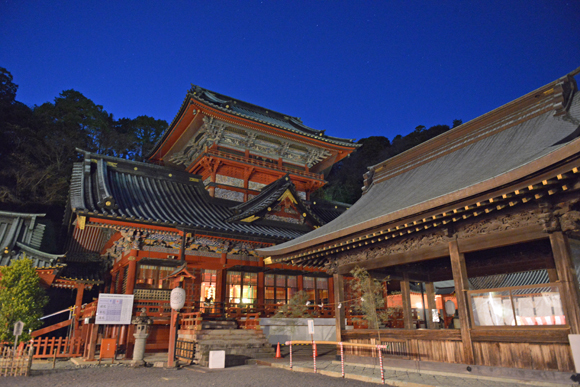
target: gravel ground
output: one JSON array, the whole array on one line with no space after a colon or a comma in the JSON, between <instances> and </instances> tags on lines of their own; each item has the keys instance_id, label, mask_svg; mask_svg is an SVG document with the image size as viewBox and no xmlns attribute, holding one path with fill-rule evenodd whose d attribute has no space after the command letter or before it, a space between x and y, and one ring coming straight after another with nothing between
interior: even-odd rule
<instances>
[{"instance_id":1,"label":"gravel ground","mask_svg":"<svg viewBox=\"0 0 580 387\"><path fill-rule=\"evenodd\" d=\"M352 380L336 378L315 374L295 372L264 366L250 365L220 369L210 369L197 366L190 366L179 369L149 368L133 368L122 365L116 365L84 367L76 367L70 362L70 366L62 364L55 370L50 369L52 364L41 367L35 366L30 377L0 377L0 386L4 387L27 386L41 386L54 387L69 386L96 387L113 386L134 387L164 386L171 385L178 386L185 385L189 387L202 386L220 386L285 387L314 386L318 387L335 386L364 387L376 386L376 384Z\"/></svg>"}]
</instances>

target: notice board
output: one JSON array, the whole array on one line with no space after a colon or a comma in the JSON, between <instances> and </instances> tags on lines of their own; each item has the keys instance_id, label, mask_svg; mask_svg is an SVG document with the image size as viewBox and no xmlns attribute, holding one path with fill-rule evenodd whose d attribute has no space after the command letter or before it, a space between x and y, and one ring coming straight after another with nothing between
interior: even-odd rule
<instances>
[{"instance_id":1,"label":"notice board","mask_svg":"<svg viewBox=\"0 0 580 387\"><path fill-rule=\"evenodd\" d=\"M95 324L118 324L125 325L131 323L134 295L111 294L99 293Z\"/></svg>"}]
</instances>

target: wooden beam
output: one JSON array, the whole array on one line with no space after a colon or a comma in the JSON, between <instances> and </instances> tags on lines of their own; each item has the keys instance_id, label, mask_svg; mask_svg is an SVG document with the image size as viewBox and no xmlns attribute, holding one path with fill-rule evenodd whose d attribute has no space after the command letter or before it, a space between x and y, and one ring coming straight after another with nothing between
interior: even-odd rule
<instances>
[{"instance_id":1,"label":"wooden beam","mask_svg":"<svg viewBox=\"0 0 580 387\"><path fill-rule=\"evenodd\" d=\"M427 320L426 324L429 329L434 329L438 328L437 324L433 322L433 310L435 310L435 313L438 313L436 305L435 292L435 288L433 282L426 282L426 293L427 303L426 307L427 309Z\"/></svg>"},{"instance_id":2,"label":"wooden beam","mask_svg":"<svg viewBox=\"0 0 580 387\"><path fill-rule=\"evenodd\" d=\"M410 290L410 284L409 279L407 274L405 272L403 280L400 281L400 284L402 296L404 327L406 329L412 329L412 316Z\"/></svg>"},{"instance_id":3,"label":"wooden beam","mask_svg":"<svg viewBox=\"0 0 580 387\"><path fill-rule=\"evenodd\" d=\"M473 345L471 337L467 298L466 296L466 292L469 288L464 254L460 252L457 240L449 241L449 252L450 256L457 301L460 320L460 328L463 346L464 356L465 362L468 364L474 364L474 354Z\"/></svg>"},{"instance_id":4,"label":"wooden beam","mask_svg":"<svg viewBox=\"0 0 580 387\"><path fill-rule=\"evenodd\" d=\"M341 343L342 339L341 336L343 331L345 330L345 313L346 305L344 305L344 276L340 274L334 274L333 277L334 286L335 304L336 333L336 341Z\"/></svg>"},{"instance_id":5,"label":"wooden beam","mask_svg":"<svg viewBox=\"0 0 580 387\"><path fill-rule=\"evenodd\" d=\"M441 243L441 244L397 254L387 255L373 259L349 264L341 266L337 271L341 274L348 274L356 266L370 270L420 261L448 256L448 247L446 243Z\"/></svg>"},{"instance_id":6,"label":"wooden beam","mask_svg":"<svg viewBox=\"0 0 580 387\"><path fill-rule=\"evenodd\" d=\"M574 264L572 260L569 241L567 236L560 231L549 234L550 240L552 247L554 261L559 279L562 285L563 298L561 296L566 315L566 321L570 328L570 334L576 334L580 333L580 304L579 285L575 270Z\"/></svg>"},{"instance_id":7,"label":"wooden beam","mask_svg":"<svg viewBox=\"0 0 580 387\"><path fill-rule=\"evenodd\" d=\"M31 333L31 337L35 338L47 333L51 332L64 327L71 325L71 324L73 320L69 319L41 329L34 331Z\"/></svg>"},{"instance_id":8,"label":"wooden beam","mask_svg":"<svg viewBox=\"0 0 580 387\"><path fill-rule=\"evenodd\" d=\"M457 243L461 252L464 253L512 245L535 240L546 239L547 235L539 224L496 233L492 235L488 234L477 237L466 238L464 239L458 238L456 243Z\"/></svg>"}]
</instances>

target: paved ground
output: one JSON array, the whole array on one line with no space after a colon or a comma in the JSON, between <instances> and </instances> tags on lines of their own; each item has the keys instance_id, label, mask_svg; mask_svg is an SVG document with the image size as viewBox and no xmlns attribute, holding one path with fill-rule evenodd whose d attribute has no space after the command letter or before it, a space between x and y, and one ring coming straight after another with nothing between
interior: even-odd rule
<instances>
[{"instance_id":1,"label":"paved ground","mask_svg":"<svg viewBox=\"0 0 580 387\"><path fill-rule=\"evenodd\" d=\"M203 387L209 386L254 387L287 387L308 386L327 387L334 386L365 387L375 385L368 383L349 380L337 379L326 376L307 373L292 372L266 366L250 365L229 368L218 370L212 370L196 366L185 367L179 370L159 368L135 368L119 365L85 368L63 368L44 370L33 370L33 374L29 377L20 377L0 378L0 387L31 386L62 387L66 386L93 387L116 386L133 387L174 386Z\"/></svg>"},{"instance_id":2,"label":"paved ground","mask_svg":"<svg viewBox=\"0 0 580 387\"><path fill-rule=\"evenodd\" d=\"M383 370L386 385L411 387L428 386L506 387L539 386L550 387L579 386L566 378L558 383L539 380L519 380L512 378L454 374L432 370L402 369L388 366L388 359L384 359ZM345 378L353 380L358 380L375 383L381 383L381 372L379 360L375 358L365 358L365 363L348 363L348 356L344 366ZM336 352L333 345L327 348L321 347L318 353L316 365L318 374L334 377L338 379L342 377L341 362L335 360ZM292 371L306 372L313 373L312 350L310 346L295 346L293 352L293 366ZM259 361L259 364L290 370L289 362L288 347L282 347L283 359L267 359Z\"/></svg>"},{"instance_id":3,"label":"paved ground","mask_svg":"<svg viewBox=\"0 0 580 387\"><path fill-rule=\"evenodd\" d=\"M95 363L82 363L81 367L70 361L60 360L56 362L56 368L52 370L52 361L34 361L30 377L14 377L0 378L0 386L5 387L28 386L40 386L59 387L68 386L91 387L115 386L132 387L166 386L168 382L172 385L203 386L301 387L314 385L318 387L335 386L364 387L381 383L381 373L377 358L363 364L345 363L345 380L341 376L341 364L335 360L335 350L321 348L317 360L317 374L313 374L313 364L310 347L294 347L293 370L289 368L288 348L283 348L284 359L262 359L257 364L214 370L197 366L184 366L178 369L168 369L160 367L149 367L133 368L126 364L120 363L112 364L103 362L100 366ZM386 385L412 387L429 386L510 387L535 386L556 387L579 385L569 382L560 384L537 381L520 381L501 378L479 377L471 375L455 375L443 372L394 369L385 364L384 371ZM151 365L161 365L166 358L166 353L145 358Z\"/></svg>"}]
</instances>

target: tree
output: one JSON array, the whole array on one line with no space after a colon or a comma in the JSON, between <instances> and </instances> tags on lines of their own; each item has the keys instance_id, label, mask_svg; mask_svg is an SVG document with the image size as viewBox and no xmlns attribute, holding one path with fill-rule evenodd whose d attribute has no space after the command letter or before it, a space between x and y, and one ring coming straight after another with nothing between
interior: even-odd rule
<instances>
[{"instance_id":1,"label":"tree","mask_svg":"<svg viewBox=\"0 0 580 387\"><path fill-rule=\"evenodd\" d=\"M280 306L273 317L276 318L301 318L310 317L309 309L307 303L309 296L305 291L299 291L289 300L287 304Z\"/></svg>"},{"instance_id":2,"label":"tree","mask_svg":"<svg viewBox=\"0 0 580 387\"><path fill-rule=\"evenodd\" d=\"M13 331L14 323L20 320L24 322L24 329L20 339L24 341L30 339L29 330L36 330L43 324L39 319L43 315L42 310L48 301L43 288L40 286L38 274L34 268L30 259L25 258L17 260L13 260L10 266L0 267L0 341L14 341Z\"/></svg>"},{"instance_id":3,"label":"tree","mask_svg":"<svg viewBox=\"0 0 580 387\"><path fill-rule=\"evenodd\" d=\"M366 269L356 266L351 272L354 278L350 282L350 286L354 293L360 295L360 298L355 301L355 306L361 309L365 320L367 321L369 329L379 329L380 322L386 322L394 312L392 308L385 309L385 305L383 295L383 284L389 278L386 278L381 281L371 276Z\"/></svg>"}]
</instances>

